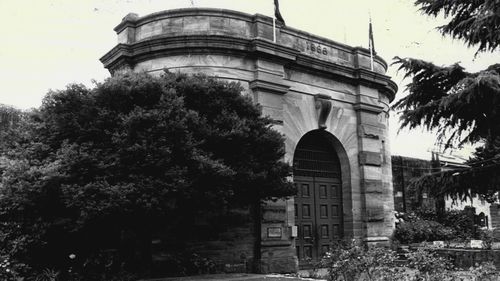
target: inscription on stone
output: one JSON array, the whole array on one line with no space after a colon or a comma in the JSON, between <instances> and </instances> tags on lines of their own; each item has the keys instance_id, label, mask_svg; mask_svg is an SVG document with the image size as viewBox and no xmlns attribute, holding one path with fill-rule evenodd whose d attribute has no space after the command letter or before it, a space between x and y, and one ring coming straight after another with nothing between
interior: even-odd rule
<instances>
[{"instance_id":1,"label":"inscription on stone","mask_svg":"<svg viewBox=\"0 0 500 281\"><path fill-rule=\"evenodd\" d=\"M327 48L319 44L310 42L306 42L306 50L312 53L322 54L324 55L328 55L328 53Z\"/></svg>"}]
</instances>

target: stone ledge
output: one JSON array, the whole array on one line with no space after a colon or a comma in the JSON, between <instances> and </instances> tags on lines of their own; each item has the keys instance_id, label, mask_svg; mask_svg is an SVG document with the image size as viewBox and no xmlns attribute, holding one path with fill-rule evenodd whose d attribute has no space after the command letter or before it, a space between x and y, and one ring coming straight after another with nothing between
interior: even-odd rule
<instances>
[{"instance_id":1,"label":"stone ledge","mask_svg":"<svg viewBox=\"0 0 500 281\"><path fill-rule=\"evenodd\" d=\"M383 112L384 108L383 107L370 104L362 103L357 103L352 107L357 111L361 111L373 113L378 114L382 112Z\"/></svg>"},{"instance_id":2,"label":"stone ledge","mask_svg":"<svg viewBox=\"0 0 500 281\"><path fill-rule=\"evenodd\" d=\"M377 73L373 73L369 81L357 75L358 71L352 66L346 66L312 57L303 54L298 50L289 47L278 45L263 39L251 39L232 36L218 35L181 35L179 36L158 36L145 39L132 44L126 44L120 43L99 59L103 65L113 73L117 64L125 57L131 68L138 62L164 56L195 54L222 54L243 57L247 56L268 58L278 63L284 64L289 68L295 68L310 72L314 71L319 75L334 75L352 84L369 84L382 91L390 81L390 77ZM383 111L383 107L359 103L355 105L355 109L378 113ZM397 87L387 94L392 101Z\"/></svg>"},{"instance_id":3,"label":"stone ledge","mask_svg":"<svg viewBox=\"0 0 500 281\"><path fill-rule=\"evenodd\" d=\"M262 80L258 79L251 81L249 84L250 89L253 91L260 91L273 93L277 94L282 95L286 94L289 90L291 86L276 83Z\"/></svg>"},{"instance_id":4,"label":"stone ledge","mask_svg":"<svg viewBox=\"0 0 500 281\"><path fill-rule=\"evenodd\" d=\"M205 17L218 18L227 18L241 21L247 23L248 28L250 28L254 36L258 37L258 34L272 29L273 21L271 17L259 14L252 15L242 12L227 9L207 8L182 8L178 9L166 10L153 13L140 17L136 14L127 14L122 20L114 29L118 34L128 27L133 29L155 22L159 22L166 19L173 18ZM330 48L346 52L355 57L360 57L369 58L370 53L368 49L360 47L354 47L334 41L330 39L277 23L279 30L288 36L317 43ZM385 73L387 70L387 64L383 58L375 54L374 59L375 63L381 67ZM287 40L282 40L278 38L278 44L286 44Z\"/></svg>"}]
</instances>

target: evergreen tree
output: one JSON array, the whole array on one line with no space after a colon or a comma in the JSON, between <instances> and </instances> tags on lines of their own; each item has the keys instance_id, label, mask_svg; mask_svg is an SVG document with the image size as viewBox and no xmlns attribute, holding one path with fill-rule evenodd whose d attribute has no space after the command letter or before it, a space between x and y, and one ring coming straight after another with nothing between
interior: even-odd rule
<instances>
[{"instance_id":1,"label":"evergreen tree","mask_svg":"<svg viewBox=\"0 0 500 281\"><path fill-rule=\"evenodd\" d=\"M116 75L90 89L80 85L70 85L64 90L50 92L44 99L41 108L30 114L28 131L4 157L8 160L1 179L0 194L1 248L16 262L30 265L34 269L54 268L65 272L69 265L68 254L74 253L77 257L72 264L74 270L87 274L96 258L106 249L113 248L118 249L127 270L142 271L135 265L147 265L151 258L151 239L156 230L169 231L168 235L183 238L192 234L194 222L200 217L212 216L218 219L234 207L259 206L260 200L293 195L293 186L287 180L290 170L289 165L282 162L284 151L283 137L271 127L271 119L261 116L260 108L244 95L239 84L219 81L205 76L165 73L159 78L143 73L125 73ZM139 244L139 253L132 248Z\"/></svg>"},{"instance_id":2,"label":"evergreen tree","mask_svg":"<svg viewBox=\"0 0 500 281\"><path fill-rule=\"evenodd\" d=\"M407 86L408 95L397 102L393 108L401 112L401 126L412 128L423 126L429 130L438 130L438 140L444 141L446 148L467 143L480 144L473 158L468 161L471 168L428 175L413 183L414 187L420 188L427 185L438 196L448 195L455 199L468 197L477 194L493 200L493 194L500 189L500 64L494 64L481 71L474 73L468 72L457 63L449 66L437 66L429 62L417 59L396 57L394 62L412 81ZM435 16L442 14L449 19L448 23L438 28L441 33L463 41L469 46L477 47L477 52L497 52L500 42L500 2L495 0L418 0L414 3L425 14Z\"/></svg>"}]
</instances>

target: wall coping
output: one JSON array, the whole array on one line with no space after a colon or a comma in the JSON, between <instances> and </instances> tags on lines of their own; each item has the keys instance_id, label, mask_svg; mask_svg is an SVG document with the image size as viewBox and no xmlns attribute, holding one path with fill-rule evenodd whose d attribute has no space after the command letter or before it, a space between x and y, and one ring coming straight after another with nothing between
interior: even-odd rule
<instances>
[{"instance_id":1,"label":"wall coping","mask_svg":"<svg viewBox=\"0 0 500 281\"><path fill-rule=\"evenodd\" d=\"M152 22L168 18L184 17L189 16L213 16L231 18L243 20L249 22L261 22L273 25L272 24L273 19L271 17L257 13L253 15L242 12L227 9L211 8L182 8L178 9L174 9L161 11L149 14L141 17L134 13L130 13L124 17L120 23L114 28L115 33L119 33L127 27L137 27ZM341 43L325 37L320 36L304 31L288 26L279 25L280 31L296 36L309 38L317 41L321 41L342 50L352 53L359 52L369 56L369 50L366 48L358 46L354 47ZM387 71L388 64L383 58L375 54L374 60L384 66L385 71Z\"/></svg>"},{"instance_id":2,"label":"wall coping","mask_svg":"<svg viewBox=\"0 0 500 281\"><path fill-rule=\"evenodd\" d=\"M128 14L114 29L117 33L124 32L135 34L135 29L146 24L164 19L181 17L206 16L220 17L241 20L248 23L252 35L248 37L235 35L196 34L189 33L152 35L137 41L134 38L118 44L100 59L104 66L112 72L122 66L132 67L136 63L160 56L187 53L213 53L263 57L285 64L293 68L297 68L328 76L333 75L346 78L355 84L359 83L379 89L391 102L394 98L398 88L395 82L385 75L387 64L381 57L375 55L374 60L385 72L366 70L366 61L369 56L369 51L361 47L351 47L323 37L318 36L290 27L278 24L279 32L297 38L299 45L294 45L276 43L268 38L261 37L255 30L265 28L267 33L272 26L272 18L259 14L252 15L241 12L224 9L202 8L183 8L179 9L161 11L140 17L136 14ZM301 49L307 42L323 45L333 52L328 51L328 57L323 57L319 54L314 55ZM349 56L345 63L342 63L343 58L335 52L345 51ZM125 31L129 27L133 31Z\"/></svg>"}]
</instances>

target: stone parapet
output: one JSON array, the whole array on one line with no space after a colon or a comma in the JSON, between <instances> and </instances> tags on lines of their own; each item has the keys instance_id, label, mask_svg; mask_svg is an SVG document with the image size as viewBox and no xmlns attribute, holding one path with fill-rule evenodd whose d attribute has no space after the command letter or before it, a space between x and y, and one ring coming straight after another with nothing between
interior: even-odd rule
<instances>
[{"instance_id":1,"label":"stone parapet","mask_svg":"<svg viewBox=\"0 0 500 281\"><path fill-rule=\"evenodd\" d=\"M171 54L175 52L226 52L231 51L246 55L268 56L277 59L293 61L297 67L314 69L318 71L329 73L361 81L367 85L376 85L391 101L397 89L396 85L384 74L387 68L386 62L378 56L374 57L374 71L370 71L370 56L368 50L358 47L352 47L321 37L310 34L290 27L278 25L276 42L273 43L272 18L258 14L252 15L239 12L221 9L209 9L191 8L164 11L140 17L135 14L128 14L115 29L118 35L118 45L100 59L106 67L113 71L125 65L133 65L139 62L167 52Z\"/></svg>"}]
</instances>

